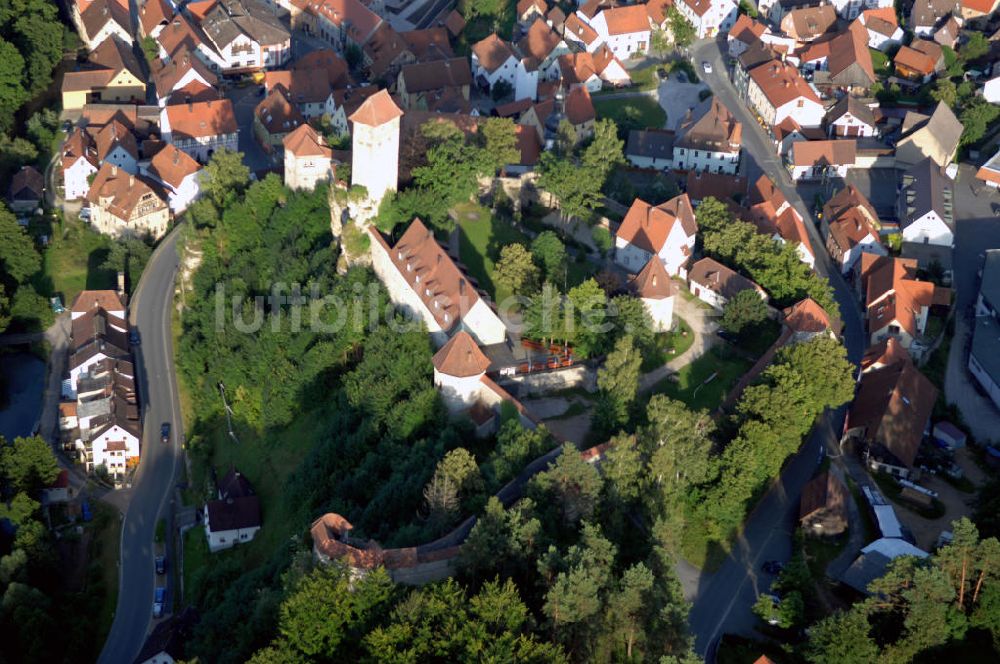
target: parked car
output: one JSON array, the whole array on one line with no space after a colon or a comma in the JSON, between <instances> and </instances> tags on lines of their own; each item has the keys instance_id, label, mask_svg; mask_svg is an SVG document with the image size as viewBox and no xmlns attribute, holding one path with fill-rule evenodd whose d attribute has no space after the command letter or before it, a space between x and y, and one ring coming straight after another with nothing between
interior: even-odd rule
<instances>
[{"instance_id":1,"label":"parked car","mask_svg":"<svg viewBox=\"0 0 1000 664\"><path fill-rule=\"evenodd\" d=\"M137 329L133 328L129 330L129 341L130 345L135 346L140 345L140 339L139 334Z\"/></svg>"},{"instance_id":2,"label":"parked car","mask_svg":"<svg viewBox=\"0 0 1000 664\"><path fill-rule=\"evenodd\" d=\"M165 574L165 556L158 556L155 560L155 568L157 575L161 575Z\"/></svg>"},{"instance_id":3,"label":"parked car","mask_svg":"<svg viewBox=\"0 0 1000 664\"><path fill-rule=\"evenodd\" d=\"M170 442L170 434L171 426L169 422L164 422L161 426L161 439L162 443L167 444Z\"/></svg>"},{"instance_id":4,"label":"parked car","mask_svg":"<svg viewBox=\"0 0 1000 664\"><path fill-rule=\"evenodd\" d=\"M770 560L763 563L762 567L762 571L768 574L776 575L781 573L784 567L783 563L774 560Z\"/></svg>"},{"instance_id":5,"label":"parked car","mask_svg":"<svg viewBox=\"0 0 1000 664\"><path fill-rule=\"evenodd\" d=\"M705 74L711 74L713 70L711 63L707 61L703 61L702 64L702 68Z\"/></svg>"},{"instance_id":6,"label":"parked car","mask_svg":"<svg viewBox=\"0 0 1000 664\"><path fill-rule=\"evenodd\" d=\"M683 71L679 70L678 72L677 70L677 77L678 81L684 83L688 82L687 74Z\"/></svg>"},{"instance_id":7,"label":"parked car","mask_svg":"<svg viewBox=\"0 0 1000 664\"><path fill-rule=\"evenodd\" d=\"M91 218L91 210L87 207L85 207L80 210L78 215L81 220L85 221L89 221Z\"/></svg>"},{"instance_id":8,"label":"parked car","mask_svg":"<svg viewBox=\"0 0 1000 664\"><path fill-rule=\"evenodd\" d=\"M153 607L153 617L158 618L162 617L164 610L166 587L155 587L155 593Z\"/></svg>"}]
</instances>

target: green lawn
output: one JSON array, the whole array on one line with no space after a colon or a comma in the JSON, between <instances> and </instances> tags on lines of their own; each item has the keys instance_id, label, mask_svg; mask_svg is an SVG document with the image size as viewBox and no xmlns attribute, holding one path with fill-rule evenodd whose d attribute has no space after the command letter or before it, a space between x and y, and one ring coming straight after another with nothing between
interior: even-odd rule
<instances>
[{"instance_id":1,"label":"green lawn","mask_svg":"<svg viewBox=\"0 0 1000 664\"><path fill-rule=\"evenodd\" d=\"M229 438L224 415L202 425L198 437L203 439L199 444L210 444L211 453L210 462L221 478L233 465L249 479L260 499L262 510L262 528L252 541L218 555L223 556L237 556L246 567L262 564L269 559L276 547L287 541L290 536L297 535L304 518L300 515L293 514L284 497L287 479L297 467L312 445L322 435L318 429L321 418L312 417L309 412L305 412L287 428L261 435L237 426L238 443ZM200 501L207 499L210 480L206 464L197 463L193 465L192 489Z\"/></svg>"},{"instance_id":2,"label":"green lawn","mask_svg":"<svg viewBox=\"0 0 1000 664\"><path fill-rule=\"evenodd\" d=\"M598 118L612 118L618 125L658 128L662 128L666 121L666 114L655 98L643 95L633 97L614 99L595 99L593 103Z\"/></svg>"},{"instance_id":3,"label":"green lawn","mask_svg":"<svg viewBox=\"0 0 1000 664\"><path fill-rule=\"evenodd\" d=\"M653 388L653 394L663 394L686 403L690 408L713 410L720 406L727 392L752 365L748 360L728 354L724 350L712 349L680 370L676 375L667 377Z\"/></svg>"},{"instance_id":4,"label":"green lawn","mask_svg":"<svg viewBox=\"0 0 1000 664\"><path fill-rule=\"evenodd\" d=\"M673 358L678 356L688 350L693 343L694 337L688 324L681 317L674 315L674 329L670 331L656 334L654 340L654 351L645 355L641 367L641 371L648 372L664 364Z\"/></svg>"},{"instance_id":5,"label":"green lawn","mask_svg":"<svg viewBox=\"0 0 1000 664\"><path fill-rule=\"evenodd\" d=\"M35 286L39 293L46 296L60 295L67 307L82 289L112 289L116 287L116 276L113 271L102 269L101 265L106 260L111 243L110 239L94 231L75 220L68 220L59 225L54 225L50 242L44 253L43 272Z\"/></svg>"},{"instance_id":6,"label":"green lawn","mask_svg":"<svg viewBox=\"0 0 1000 664\"><path fill-rule=\"evenodd\" d=\"M517 243L530 244L527 237L508 223L494 218L488 209L472 204L461 204L454 211L458 217L460 260L466 267L470 276L477 280L480 287L493 297L495 302L499 302L510 294L493 282L493 271L502 247L508 244Z\"/></svg>"},{"instance_id":7,"label":"green lawn","mask_svg":"<svg viewBox=\"0 0 1000 664\"><path fill-rule=\"evenodd\" d=\"M869 47L873 68L877 78L888 77L892 73L889 59L887 55L878 49L870 48Z\"/></svg>"}]
</instances>

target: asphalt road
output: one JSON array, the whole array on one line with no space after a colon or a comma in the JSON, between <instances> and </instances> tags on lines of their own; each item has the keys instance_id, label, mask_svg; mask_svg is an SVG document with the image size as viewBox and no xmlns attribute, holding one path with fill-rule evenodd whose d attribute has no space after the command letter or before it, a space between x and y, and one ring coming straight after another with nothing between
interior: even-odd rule
<instances>
[{"instance_id":1,"label":"asphalt road","mask_svg":"<svg viewBox=\"0 0 1000 664\"><path fill-rule=\"evenodd\" d=\"M836 451L846 407L823 417L798 453L788 461L779 478L758 504L748 519L732 553L717 572L699 574L690 617L690 627L696 639L696 651L703 656L723 633L751 634L758 621L751 608L759 593L766 591L772 579L759 570L765 560L788 560L791 554L791 536L794 532L801 489L815 471L824 453ZM743 124L743 144L744 173L752 182L763 173L770 175L789 201L804 217L816 257L816 271L830 282L839 305L844 325L843 338L851 360L858 363L866 346L863 322L857 301L836 267L832 266L810 210L794 187L769 138L732 86L720 46L716 41L695 44L691 50L692 58L700 76L718 98ZM713 70L711 74L704 73L701 66L702 61L710 61ZM679 571L682 576L692 571L682 567Z\"/></svg>"},{"instance_id":2,"label":"asphalt road","mask_svg":"<svg viewBox=\"0 0 1000 664\"><path fill-rule=\"evenodd\" d=\"M141 343L135 353L139 395L143 410L143 435L140 464L129 492L129 505L122 524L119 589L118 601L114 621L98 662L110 664L130 664L138 653L150 628L155 579L154 557L154 540L157 520L162 516L169 522L170 497L182 452L180 441L182 425L173 360L171 321L175 277L178 266L176 247L178 235L175 229L154 251L130 305L130 321L139 328ZM160 441L161 422L172 422L172 440L168 446ZM168 574L174 570L168 560ZM172 601L168 593L168 607Z\"/></svg>"}]
</instances>

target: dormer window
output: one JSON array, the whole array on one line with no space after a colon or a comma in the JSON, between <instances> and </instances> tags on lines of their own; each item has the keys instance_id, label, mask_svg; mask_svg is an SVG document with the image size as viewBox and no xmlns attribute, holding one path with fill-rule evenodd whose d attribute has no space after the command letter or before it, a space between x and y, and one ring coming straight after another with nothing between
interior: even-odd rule
<instances>
[{"instance_id":1,"label":"dormer window","mask_svg":"<svg viewBox=\"0 0 1000 664\"><path fill-rule=\"evenodd\" d=\"M418 273L415 277L415 279L416 283L420 283L421 279L421 277Z\"/></svg>"},{"instance_id":2,"label":"dormer window","mask_svg":"<svg viewBox=\"0 0 1000 664\"><path fill-rule=\"evenodd\" d=\"M406 265L406 268L408 272L412 272L412 264L408 262Z\"/></svg>"},{"instance_id":3,"label":"dormer window","mask_svg":"<svg viewBox=\"0 0 1000 664\"><path fill-rule=\"evenodd\" d=\"M431 292L429 288L425 288L425 296L429 297L431 296Z\"/></svg>"}]
</instances>

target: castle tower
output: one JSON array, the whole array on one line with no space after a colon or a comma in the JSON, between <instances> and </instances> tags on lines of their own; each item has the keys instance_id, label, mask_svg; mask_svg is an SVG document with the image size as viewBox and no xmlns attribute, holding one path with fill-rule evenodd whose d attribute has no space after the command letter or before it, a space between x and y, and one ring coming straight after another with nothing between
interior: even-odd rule
<instances>
[{"instance_id":1,"label":"castle tower","mask_svg":"<svg viewBox=\"0 0 1000 664\"><path fill-rule=\"evenodd\" d=\"M400 119L403 113L384 89L367 99L349 118L353 125L352 156L352 185L362 185L367 189L370 202L376 209L387 191L397 189L399 149Z\"/></svg>"},{"instance_id":2,"label":"castle tower","mask_svg":"<svg viewBox=\"0 0 1000 664\"><path fill-rule=\"evenodd\" d=\"M482 379L491 362L480 349L470 334L464 330L459 330L432 358L434 369L434 383L441 393L446 406L451 413L456 413L470 407L477 402L483 387Z\"/></svg>"}]
</instances>

